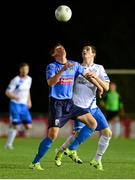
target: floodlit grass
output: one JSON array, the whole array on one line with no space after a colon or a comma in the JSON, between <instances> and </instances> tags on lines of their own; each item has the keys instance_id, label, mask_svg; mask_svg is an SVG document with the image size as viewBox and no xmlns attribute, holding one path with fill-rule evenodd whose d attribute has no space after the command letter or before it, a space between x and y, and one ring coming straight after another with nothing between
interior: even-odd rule
<instances>
[{"instance_id":1,"label":"floodlit grass","mask_svg":"<svg viewBox=\"0 0 135 180\"><path fill-rule=\"evenodd\" d=\"M82 145L80 147L78 150L78 155L83 159L83 164L77 164L67 157L64 156L62 166L60 167L55 166L54 162L55 154L55 148L59 147L61 143L63 143L64 139L58 139L52 146L50 150L41 162L42 167L46 170L42 171L38 171L29 169L28 166L31 162L34 157L41 139L16 139L14 145L15 149L11 151L4 149L4 144L7 139L0 139L0 178L2 179L6 178L13 179L17 178L24 179L64 179L114 179L112 178L120 179L118 178L124 179L128 178L129 179L135 178L135 140L124 140L126 139L111 140L110 145L107 151L104 156L103 160L104 170L103 172L98 171L94 168L89 165L89 161L95 155L98 139L90 139Z\"/></svg>"}]
</instances>

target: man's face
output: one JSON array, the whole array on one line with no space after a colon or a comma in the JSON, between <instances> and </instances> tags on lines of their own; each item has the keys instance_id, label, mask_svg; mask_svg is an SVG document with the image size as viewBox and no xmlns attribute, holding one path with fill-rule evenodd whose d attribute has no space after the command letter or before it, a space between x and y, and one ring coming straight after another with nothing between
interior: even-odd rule
<instances>
[{"instance_id":1,"label":"man's face","mask_svg":"<svg viewBox=\"0 0 135 180\"><path fill-rule=\"evenodd\" d=\"M24 66L20 68L20 75L23 76L23 77L28 75L29 71L29 66Z\"/></svg>"},{"instance_id":2,"label":"man's face","mask_svg":"<svg viewBox=\"0 0 135 180\"><path fill-rule=\"evenodd\" d=\"M112 91L116 91L117 88L115 83L110 83L110 90Z\"/></svg>"},{"instance_id":3,"label":"man's face","mask_svg":"<svg viewBox=\"0 0 135 180\"><path fill-rule=\"evenodd\" d=\"M66 52L64 47L61 45L59 45L55 47L53 55L54 57L61 56L66 56Z\"/></svg>"},{"instance_id":4,"label":"man's face","mask_svg":"<svg viewBox=\"0 0 135 180\"><path fill-rule=\"evenodd\" d=\"M94 58L95 57L95 53L93 53L91 47L89 46L85 46L82 51L82 57L86 59L86 58L89 59Z\"/></svg>"}]
</instances>

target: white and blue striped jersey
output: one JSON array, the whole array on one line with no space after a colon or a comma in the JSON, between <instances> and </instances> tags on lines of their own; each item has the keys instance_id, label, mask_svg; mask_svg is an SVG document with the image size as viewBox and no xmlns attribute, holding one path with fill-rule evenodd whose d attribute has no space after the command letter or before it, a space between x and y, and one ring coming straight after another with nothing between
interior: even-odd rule
<instances>
[{"instance_id":1,"label":"white and blue striped jersey","mask_svg":"<svg viewBox=\"0 0 135 180\"><path fill-rule=\"evenodd\" d=\"M88 108L93 109L97 107L96 102L96 95L97 87L93 84L91 83L85 78L81 75L79 75L76 79L74 87L73 100L75 104L76 105L83 108ZM110 81L108 76L106 72L105 71L104 67L102 65L96 64L95 63L88 67L84 66L84 69L89 72L93 72L102 80L108 82Z\"/></svg>"},{"instance_id":2,"label":"white and blue striped jersey","mask_svg":"<svg viewBox=\"0 0 135 180\"><path fill-rule=\"evenodd\" d=\"M6 91L11 93L17 97L19 97L19 102L14 99L11 99L11 101L16 103L19 104L23 104L27 105L28 103L29 91L31 87L32 79L30 76L27 76L27 77L23 79L19 76L15 76L17 77L13 78L9 84L7 89L6 90Z\"/></svg>"}]
</instances>

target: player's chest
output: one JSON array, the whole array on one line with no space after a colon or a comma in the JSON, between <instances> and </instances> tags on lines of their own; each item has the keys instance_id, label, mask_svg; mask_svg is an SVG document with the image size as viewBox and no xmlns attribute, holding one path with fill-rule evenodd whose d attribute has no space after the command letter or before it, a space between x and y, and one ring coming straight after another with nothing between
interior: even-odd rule
<instances>
[{"instance_id":1,"label":"player's chest","mask_svg":"<svg viewBox=\"0 0 135 180\"><path fill-rule=\"evenodd\" d=\"M15 90L21 90L19 91L24 90L29 90L30 86L30 82L25 80L21 80L17 82L16 81L16 85Z\"/></svg>"},{"instance_id":2,"label":"player's chest","mask_svg":"<svg viewBox=\"0 0 135 180\"><path fill-rule=\"evenodd\" d=\"M76 71L75 71L74 67L71 67L69 68L62 73L61 77L64 76L64 77L67 76L75 76ZM57 68L55 73L57 74L61 69L63 67L58 67L60 68Z\"/></svg>"}]
</instances>

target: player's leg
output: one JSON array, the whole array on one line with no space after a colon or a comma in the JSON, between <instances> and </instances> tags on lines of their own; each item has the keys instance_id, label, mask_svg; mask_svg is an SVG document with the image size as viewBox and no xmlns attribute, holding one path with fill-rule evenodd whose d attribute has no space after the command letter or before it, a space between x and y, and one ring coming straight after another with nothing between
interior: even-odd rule
<instances>
[{"instance_id":1,"label":"player's leg","mask_svg":"<svg viewBox=\"0 0 135 180\"><path fill-rule=\"evenodd\" d=\"M32 119L31 115L27 106L23 105L22 106L23 112L22 110L21 116L22 122L25 128L26 132L25 132L28 137L29 133L29 132L32 128Z\"/></svg>"},{"instance_id":2,"label":"player's leg","mask_svg":"<svg viewBox=\"0 0 135 180\"><path fill-rule=\"evenodd\" d=\"M72 133L60 147L58 150L58 152L63 152L67 147L68 149L69 145L71 145L73 141L74 141L77 136L79 132L85 125L85 124L79 121L74 121L74 126L73 124L74 128L73 126L73 132Z\"/></svg>"},{"instance_id":3,"label":"player's leg","mask_svg":"<svg viewBox=\"0 0 135 180\"><path fill-rule=\"evenodd\" d=\"M74 121L73 133L69 136L66 140L60 147L57 151L55 158L55 163L58 167L59 166L62 164L62 160L63 154L68 155L68 149L66 148L70 147L68 146L72 144L79 132L81 128L82 128L86 125L85 124L78 121ZM82 163L82 161L78 156L78 159L75 160L79 163ZM72 159L71 155L70 156Z\"/></svg>"},{"instance_id":4,"label":"player's leg","mask_svg":"<svg viewBox=\"0 0 135 180\"><path fill-rule=\"evenodd\" d=\"M69 150L77 150L77 149L79 146L81 144L85 141L93 134L95 129L96 129L97 125L97 123L94 117L95 116L93 116L90 114L91 113L90 110L89 110L90 113L85 114L85 115L80 116L76 119L78 119L84 123L85 124L86 124L80 131L78 135L75 139L73 143L69 146Z\"/></svg>"},{"instance_id":5,"label":"player's leg","mask_svg":"<svg viewBox=\"0 0 135 180\"><path fill-rule=\"evenodd\" d=\"M59 132L59 129L61 128L57 127L52 127L50 128L49 128L47 137L41 141L41 143L39 145L38 151L34 159L30 165L29 167L32 169L43 170L43 169L40 165L40 163L41 159L45 156L48 150L50 149L53 142L57 137Z\"/></svg>"},{"instance_id":6,"label":"player's leg","mask_svg":"<svg viewBox=\"0 0 135 180\"><path fill-rule=\"evenodd\" d=\"M68 147L70 148L67 148L66 153L73 161L78 163L82 163L82 160L78 157L77 152L78 151L76 151L80 144L81 144L92 135L95 129L97 124L95 118L89 113L85 114L83 114L79 116L77 116L77 120L78 119L84 123L88 125L86 127L86 125L82 128L72 144ZM88 109L82 109L87 112L90 110Z\"/></svg>"},{"instance_id":7,"label":"player's leg","mask_svg":"<svg viewBox=\"0 0 135 180\"><path fill-rule=\"evenodd\" d=\"M21 124L20 115L20 105L19 105L15 103L11 102L10 105L10 126L8 132L7 143L6 141L5 148L8 149L13 149L13 143L15 138L17 134L17 130L19 125Z\"/></svg>"},{"instance_id":8,"label":"player's leg","mask_svg":"<svg viewBox=\"0 0 135 180\"><path fill-rule=\"evenodd\" d=\"M13 144L14 141L17 134L17 130L18 126L11 124L8 131L7 143L6 141L5 147L6 149L10 149L10 150L14 149Z\"/></svg>"},{"instance_id":9,"label":"player's leg","mask_svg":"<svg viewBox=\"0 0 135 180\"><path fill-rule=\"evenodd\" d=\"M62 118L65 111L63 111L63 107L66 107L67 101L53 100L52 98L50 101L50 105L49 122L48 120L49 127L48 134L46 138L42 140L39 146L38 151L38 152L35 157L32 163L29 167L33 169L42 170L44 169L42 167L41 169L40 163L41 159L45 156L47 152L50 148L53 142L57 137L60 129L67 121L68 117L66 119Z\"/></svg>"},{"instance_id":10,"label":"player's leg","mask_svg":"<svg viewBox=\"0 0 135 180\"><path fill-rule=\"evenodd\" d=\"M96 121L93 116L89 113L88 114L88 109L84 109L77 106L72 103L74 102L70 102L70 106L71 106L70 110L71 118L70 116L71 120L74 116L76 120L77 119L80 119L78 120L89 126L89 129L87 126L83 128L81 129L83 129L83 133L82 134L84 134L84 131L86 131L86 129L88 129L87 133L85 133L85 136L89 136L89 135L93 133L95 128L96 128L97 124ZM66 154L74 161L80 163L82 163L82 161L78 156L76 151L74 150L76 149L69 149L73 151L69 151L67 148L66 150ZM82 135L79 139L76 138L73 143L74 143L74 146L77 150L77 146L79 146L80 142L80 138L83 138L84 139L84 136ZM57 160L58 164L57 162L56 164L60 166L61 164L62 153L59 153L59 156L56 156L55 163ZM69 148L71 146L70 144ZM85 137L86 138L88 137Z\"/></svg>"},{"instance_id":11,"label":"player's leg","mask_svg":"<svg viewBox=\"0 0 135 180\"><path fill-rule=\"evenodd\" d=\"M97 149L95 157L90 161L90 165L91 165L98 169L99 170L103 170L103 166L101 161L103 156L107 149L108 148L110 139L111 139L112 133L110 129L107 121L105 117L99 108L98 108L95 114L95 117L97 121L98 125L96 130L101 132L101 135L99 140Z\"/></svg>"}]
</instances>

